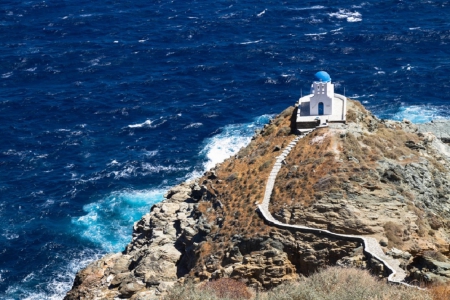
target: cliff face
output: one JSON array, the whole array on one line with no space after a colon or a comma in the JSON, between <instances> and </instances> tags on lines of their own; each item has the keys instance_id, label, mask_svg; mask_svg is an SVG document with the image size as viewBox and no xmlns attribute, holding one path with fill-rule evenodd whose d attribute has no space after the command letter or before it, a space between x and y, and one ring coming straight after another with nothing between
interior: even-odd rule
<instances>
[{"instance_id":1,"label":"cliff face","mask_svg":"<svg viewBox=\"0 0 450 300\"><path fill-rule=\"evenodd\" d=\"M190 277L197 281L225 277L229 277L243 280L255 288L268 288L313 272L320 267L335 264L370 267L381 275L385 275L382 267L375 261L365 259L360 244L313 234L280 229L267 225L255 210L257 204L262 200L267 179L279 151L293 139L292 119L295 114L294 108L288 108L257 133L249 145L196 181L179 185L168 191L163 202L157 204L134 225L133 239L124 252L105 256L78 273L72 290L67 294L66 299L112 299L116 297L136 299L155 298L176 282ZM389 254L404 261L404 266L409 269L411 278L432 280L445 279L450 269L448 261L450 234L450 180L448 148L431 134L419 132L416 126L409 123L378 120L358 103L349 101L348 124L319 129L299 142L286 159L277 177L270 208L273 215L282 222L326 229L339 233L367 235L377 238Z\"/></svg>"}]
</instances>

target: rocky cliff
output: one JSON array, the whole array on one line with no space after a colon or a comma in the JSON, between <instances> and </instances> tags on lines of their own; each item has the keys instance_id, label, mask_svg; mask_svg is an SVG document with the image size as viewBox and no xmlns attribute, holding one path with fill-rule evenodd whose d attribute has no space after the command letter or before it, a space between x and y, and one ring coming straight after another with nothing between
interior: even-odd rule
<instances>
[{"instance_id":1,"label":"rocky cliff","mask_svg":"<svg viewBox=\"0 0 450 300\"><path fill-rule=\"evenodd\" d=\"M381 276L387 275L380 262L365 257L359 243L314 234L276 228L265 223L255 209L262 199L269 172L280 150L291 141L295 133L294 123L295 107L290 107L280 114L255 135L250 144L235 155L194 181L180 184L167 192L164 201L156 205L134 225L132 241L122 253L107 255L78 273L72 290L67 294L66 299L112 299L116 298L147 299L157 298L175 283L190 279L198 281L224 277L239 279L256 288L266 289L311 273L324 266L336 264L370 268ZM299 141L285 161L276 179L270 206L271 213L281 222L325 229L338 233L365 235L375 237L388 255L400 259L410 275L409 279L433 281L450 279L449 245L450 241L450 148L433 134L407 121L399 122L379 120L357 102L349 101L347 118L349 122L320 129Z\"/></svg>"}]
</instances>

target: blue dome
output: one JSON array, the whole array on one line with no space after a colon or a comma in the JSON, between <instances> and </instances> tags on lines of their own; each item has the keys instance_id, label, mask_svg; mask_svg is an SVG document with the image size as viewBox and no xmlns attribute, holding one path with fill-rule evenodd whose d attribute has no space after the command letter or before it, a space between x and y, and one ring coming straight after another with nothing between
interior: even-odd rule
<instances>
[{"instance_id":1,"label":"blue dome","mask_svg":"<svg viewBox=\"0 0 450 300\"><path fill-rule=\"evenodd\" d=\"M315 74L316 81L326 82L330 82L331 81L331 77L330 76L327 72L323 71L320 71Z\"/></svg>"}]
</instances>

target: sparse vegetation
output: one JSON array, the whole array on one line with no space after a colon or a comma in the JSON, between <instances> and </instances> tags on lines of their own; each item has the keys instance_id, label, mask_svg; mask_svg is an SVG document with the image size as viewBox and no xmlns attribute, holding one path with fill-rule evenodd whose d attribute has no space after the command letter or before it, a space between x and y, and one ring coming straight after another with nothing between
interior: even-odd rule
<instances>
[{"instance_id":1,"label":"sparse vegetation","mask_svg":"<svg viewBox=\"0 0 450 300\"><path fill-rule=\"evenodd\" d=\"M435 300L449 299L441 297L449 295L449 289L444 286L438 286L434 287L428 291L422 291L402 286L390 285L378 280L367 272L363 270L350 268L331 267L313 274L296 282L286 283L267 292L255 292L253 299L268 300L357 300L361 299L400 300ZM164 299L169 300L174 300L185 299L190 300L217 299L249 299L251 295L242 283L237 282L230 279L223 279L205 284L202 288L197 288L192 284L187 284L183 286L173 288ZM230 293L223 289L229 286Z\"/></svg>"},{"instance_id":2,"label":"sparse vegetation","mask_svg":"<svg viewBox=\"0 0 450 300\"><path fill-rule=\"evenodd\" d=\"M442 262L443 262L447 261L447 257L440 252L436 251L429 250L431 251L425 251L423 255L424 257L428 257L435 260Z\"/></svg>"},{"instance_id":3,"label":"sparse vegetation","mask_svg":"<svg viewBox=\"0 0 450 300\"><path fill-rule=\"evenodd\" d=\"M393 222L390 221L384 224L384 228L386 236L388 239L388 247L400 247L403 243L402 238L403 234L403 230L401 226Z\"/></svg>"}]
</instances>

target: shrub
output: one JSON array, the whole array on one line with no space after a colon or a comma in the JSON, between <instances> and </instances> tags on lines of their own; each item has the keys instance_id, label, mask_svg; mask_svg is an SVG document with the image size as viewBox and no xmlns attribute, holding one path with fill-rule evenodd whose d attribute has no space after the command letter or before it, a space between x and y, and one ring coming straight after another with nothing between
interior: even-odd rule
<instances>
[{"instance_id":1,"label":"shrub","mask_svg":"<svg viewBox=\"0 0 450 300\"><path fill-rule=\"evenodd\" d=\"M259 167L259 171L264 171L262 170L266 169L271 166L271 160L269 160L265 162Z\"/></svg>"},{"instance_id":2,"label":"shrub","mask_svg":"<svg viewBox=\"0 0 450 300\"><path fill-rule=\"evenodd\" d=\"M450 299L450 285L444 284L436 284L429 287L428 286L428 291L431 296L433 300L446 300Z\"/></svg>"},{"instance_id":3,"label":"shrub","mask_svg":"<svg viewBox=\"0 0 450 300\"><path fill-rule=\"evenodd\" d=\"M288 136L290 134L291 130L291 128L289 127L283 127L278 131L277 136Z\"/></svg>"},{"instance_id":4,"label":"shrub","mask_svg":"<svg viewBox=\"0 0 450 300\"><path fill-rule=\"evenodd\" d=\"M255 299L266 300L354 300L358 299L383 300L438 300L449 299L450 291L450 287L442 285L431 286L429 291L425 291L398 285L391 285L384 282L371 275L365 270L350 268L331 267L313 274L309 277L300 279L299 281L286 283L279 286L267 292L262 292L258 293ZM167 300L177 300L184 299L189 300L250 299L251 295L244 283L229 279L220 279L207 283L200 288L191 283L175 287L168 291L168 295L163 298Z\"/></svg>"},{"instance_id":5,"label":"shrub","mask_svg":"<svg viewBox=\"0 0 450 300\"><path fill-rule=\"evenodd\" d=\"M262 133L263 136L267 136L272 134L274 131L276 127L273 125L269 125L267 128L266 127Z\"/></svg>"},{"instance_id":6,"label":"shrub","mask_svg":"<svg viewBox=\"0 0 450 300\"><path fill-rule=\"evenodd\" d=\"M428 250L430 251L424 251L423 257L428 257L430 258L438 261L443 262L447 261L447 259L445 255L440 252L436 251Z\"/></svg>"},{"instance_id":7,"label":"shrub","mask_svg":"<svg viewBox=\"0 0 450 300\"><path fill-rule=\"evenodd\" d=\"M403 231L401 226L393 222L390 221L384 224L384 226L385 234L389 241L388 247L392 247L395 246L397 247L402 245L403 241L402 242Z\"/></svg>"},{"instance_id":8,"label":"shrub","mask_svg":"<svg viewBox=\"0 0 450 300\"><path fill-rule=\"evenodd\" d=\"M238 174L237 173L233 173L229 175L226 179L226 181L230 182L238 178Z\"/></svg>"},{"instance_id":9,"label":"shrub","mask_svg":"<svg viewBox=\"0 0 450 300\"><path fill-rule=\"evenodd\" d=\"M371 299L408 300L431 300L426 291L420 291L409 287L389 285L378 280L367 272L363 270L350 268L330 267L296 283L285 284L278 287L271 291L265 296L260 297L260 299L269 300L331 300L337 299L342 300Z\"/></svg>"},{"instance_id":10,"label":"shrub","mask_svg":"<svg viewBox=\"0 0 450 300\"><path fill-rule=\"evenodd\" d=\"M247 287L243 282L238 281L228 278L221 278L214 281L208 282L204 285L202 289L206 291L210 292L214 294L220 298L237 299L250 299L252 296Z\"/></svg>"}]
</instances>

